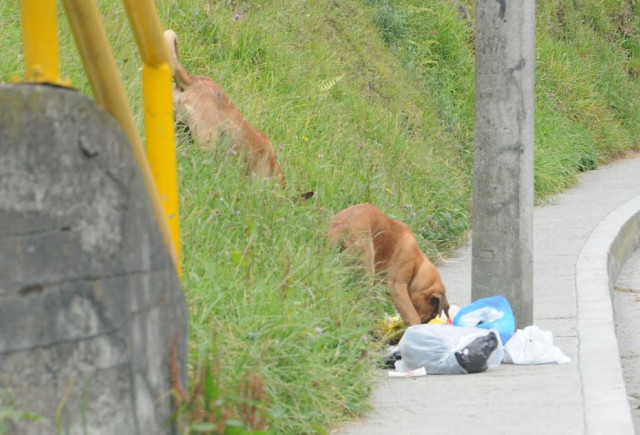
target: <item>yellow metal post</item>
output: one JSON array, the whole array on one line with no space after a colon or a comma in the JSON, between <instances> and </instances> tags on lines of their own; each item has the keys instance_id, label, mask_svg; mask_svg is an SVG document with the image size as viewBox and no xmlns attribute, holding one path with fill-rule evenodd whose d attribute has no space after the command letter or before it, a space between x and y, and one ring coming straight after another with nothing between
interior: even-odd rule
<instances>
[{"instance_id":1,"label":"yellow metal post","mask_svg":"<svg viewBox=\"0 0 640 435\"><path fill-rule=\"evenodd\" d=\"M134 147L142 149L139 133L135 124L131 110L128 104L127 97L118 72L116 63L112 53L98 8L96 0L63 0L67 16L93 92L97 103L103 107L116 119Z\"/></svg>"},{"instance_id":2,"label":"yellow metal post","mask_svg":"<svg viewBox=\"0 0 640 435\"><path fill-rule=\"evenodd\" d=\"M164 240L172 255L179 273L180 269L177 253L154 180L144 152L137 128L135 124L117 68L99 11L96 0L63 0L69 22L96 100L104 108L114 117L124 131L132 147L134 156L143 175L147 191L151 200Z\"/></svg>"},{"instance_id":3,"label":"yellow metal post","mask_svg":"<svg viewBox=\"0 0 640 435\"><path fill-rule=\"evenodd\" d=\"M153 1L149 0L123 0L127 11L143 61L143 87L145 115L146 150L149 163L170 228L178 261L178 270L181 271L181 264L179 218L179 207L177 183L177 168L175 150L175 140L171 82L172 78L168 49L165 43L160 22Z\"/></svg>"},{"instance_id":4,"label":"yellow metal post","mask_svg":"<svg viewBox=\"0 0 640 435\"><path fill-rule=\"evenodd\" d=\"M42 83L46 82L64 86L70 86L69 80L61 80L60 75L58 37L58 31L55 0L21 0L24 49L25 79L28 82Z\"/></svg>"},{"instance_id":5,"label":"yellow metal post","mask_svg":"<svg viewBox=\"0 0 640 435\"><path fill-rule=\"evenodd\" d=\"M176 156L175 147L174 119L173 115L171 81L172 72L168 64L163 64L158 67L154 67L144 63L143 68L143 83L145 128L147 144L146 149L147 157L160 197L161 202L169 225L177 257L178 272L181 273L180 228Z\"/></svg>"},{"instance_id":6,"label":"yellow metal post","mask_svg":"<svg viewBox=\"0 0 640 435\"><path fill-rule=\"evenodd\" d=\"M162 27L158 17L154 2L151 0L124 0L128 15L131 24L144 62L155 67L165 63L169 64L169 52L164 40Z\"/></svg>"}]
</instances>

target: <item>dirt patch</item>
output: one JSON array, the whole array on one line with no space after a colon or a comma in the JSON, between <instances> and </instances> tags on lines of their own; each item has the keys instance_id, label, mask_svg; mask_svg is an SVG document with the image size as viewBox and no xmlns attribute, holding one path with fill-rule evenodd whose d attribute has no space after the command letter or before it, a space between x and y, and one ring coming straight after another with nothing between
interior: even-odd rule
<instances>
[{"instance_id":1,"label":"dirt patch","mask_svg":"<svg viewBox=\"0 0 640 435\"><path fill-rule=\"evenodd\" d=\"M640 150L629 150L621 156L620 157L615 159L614 161L626 160L637 159L635 158L640 158Z\"/></svg>"}]
</instances>

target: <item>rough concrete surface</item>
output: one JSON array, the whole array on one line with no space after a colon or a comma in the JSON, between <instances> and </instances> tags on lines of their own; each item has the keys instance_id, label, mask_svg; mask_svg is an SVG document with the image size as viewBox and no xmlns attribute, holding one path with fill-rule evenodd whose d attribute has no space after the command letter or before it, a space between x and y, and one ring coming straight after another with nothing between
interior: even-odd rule
<instances>
[{"instance_id":1,"label":"rough concrete surface","mask_svg":"<svg viewBox=\"0 0 640 435\"><path fill-rule=\"evenodd\" d=\"M576 269L579 256L596 227L615 210L640 195L640 157L621 161L581 175L577 186L534 208L534 324L553 333L554 343L572 360L568 365L503 365L486 372L472 375L432 376L417 378L388 378L384 371L378 372L378 382L372 398L373 410L360 421L346 424L334 432L342 434L400 434L459 433L483 435L516 434L633 434L633 429L628 403L621 404L616 400L616 408L604 410L586 405L584 391L593 386L584 384L601 375L622 378L615 337L607 336L608 342L590 342L579 328L577 274ZM468 245L439 267L451 302L462 307L471 301L471 249ZM593 372L594 376L585 376L580 357L589 348L595 361L618 360L618 369L610 373ZM620 396L619 388L597 383L592 392L604 398ZM605 276L609 276L606 260L595 265ZM599 422L610 422L604 432L591 422L595 419ZM607 295L610 287L606 282L596 290ZM612 311L609 299L609 322L612 322ZM616 348L613 355L601 349ZM636 339L633 344L637 353L640 342ZM610 327L608 323L596 327Z\"/></svg>"},{"instance_id":2,"label":"rough concrete surface","mask_svg":"<svg viewBox=\"0 0 640 435\"><path fill-rule=\"evenodd\" d=\"M533 237L532 228L534 196L534 128L535 0L526 0L507 3L490 0L480 0L476 2L475 127L473 208L472 217L475 232L472 250L472 292L475 299L491 296L497 291L509 300L519 327L530 325L533 319L533 286L532 255Z\"/></svg>"},{"instance_id":3,"label":"rough concrete surface","mask_svg":"<svg viewBox=\"0 0 640 435\"><path fill-rule=\"evenodd\" d=\"M178 362L183 383L186 376L186 353L187 321L185 298L158 226L140 173L126 138L112 118L85 96L72 90L37 85L12 85L0 87L0 275L0 391L3 401L12 400L12 408L42 416L38 421L20 420L11 424L9 433L26 434L68 433L123 434L174 433L176 428L169 420L172 414L170 362L173 338L178 337Z\"/></svg>"},{"instance_id":4,"label":"rough concrete surface","mask_svg":"<svg viewBox=\"0 0 640 435\"><path fill-rule=\"evenodd\" d=\"M626 389L636 434L640 434L640 248L634 252L626 263L616 283L613 295L613 302L615 321L615 326Z\"/></svg>"}]
</instances>

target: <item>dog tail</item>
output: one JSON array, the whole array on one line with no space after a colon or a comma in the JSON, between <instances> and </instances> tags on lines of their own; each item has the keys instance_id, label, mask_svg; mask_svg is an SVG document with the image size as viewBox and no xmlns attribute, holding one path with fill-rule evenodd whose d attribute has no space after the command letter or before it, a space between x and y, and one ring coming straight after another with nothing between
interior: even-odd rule
<instances>
[{"instance_id":1,"label":"dog tail","mask_svg":"<svg viewBox=\"0 0 640 435\"><path fill-rule=\"evenodd\" d=\"M179 54L177 36L173 30L169 29L164 32L164 39L169 49L171 65L173 72L173 78L177 85L181 88L187 87L193 83L194 79L186 70L179 61Z\"/></svg>"}]
</instances>

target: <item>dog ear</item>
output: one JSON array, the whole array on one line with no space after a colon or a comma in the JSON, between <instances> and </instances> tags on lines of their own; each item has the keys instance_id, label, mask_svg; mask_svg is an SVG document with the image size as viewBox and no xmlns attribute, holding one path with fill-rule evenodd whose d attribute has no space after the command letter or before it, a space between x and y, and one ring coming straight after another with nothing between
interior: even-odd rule
<instances>
[{"instance_id":1,"label":"dog ear","mask_svg":"<svg viewBox=\"0 0 640 435\"><path fill-rule=\"evenodd\" d=\"M434 316L440 315L441 311L441 299L440 295L434 295L436 296L431 296L431 300L430 301L431 303L434 307Z\"/></svg>"},{"instance_id":2,"label":"dog ear","mask_svg":"<svg viewBox=\"0 0 640 435\"><path fill-rule=\"evenodd\" d=\"M173 49L173 53L172 54L177 58L175 59L179 59L179 48L176 34L173 30L169 30L165 32L171 40L172 42Z\"/></svg>"},{"instance_id":3,"label":"dog ear","mask_svg":"<svg viewBox=\"0 0 640 435\"><path fill-rule=\"evenodd\" d=\"M304 200L307 200L313 197L315 193L314 191L308 191L301 194L301 198Z\"/></svg>"},{"instance_id":4,"label":"dog ear","mask_svg":"<svg viewBox=\"0 0 640 435\"><path fill-rule=\"evenodd\" d=\"M445 293L439 293L431 297L431 302L435 308L434 312L438 315L444 313L448 319L449 317L449 304L446 297Z\"/></svg>"},{"instance_id":5,"label":"dog ear","mask_svg":"<svg viewBox=\"0 0 640 435\"><path fill-rule=\"evenodd\" d=\"M302 193L295 196L291 199L295 202L301 202L306 201L310 199L314 196L315 192L313 191L308 191L303 193Z\"/></svg>"}]
</instances>

